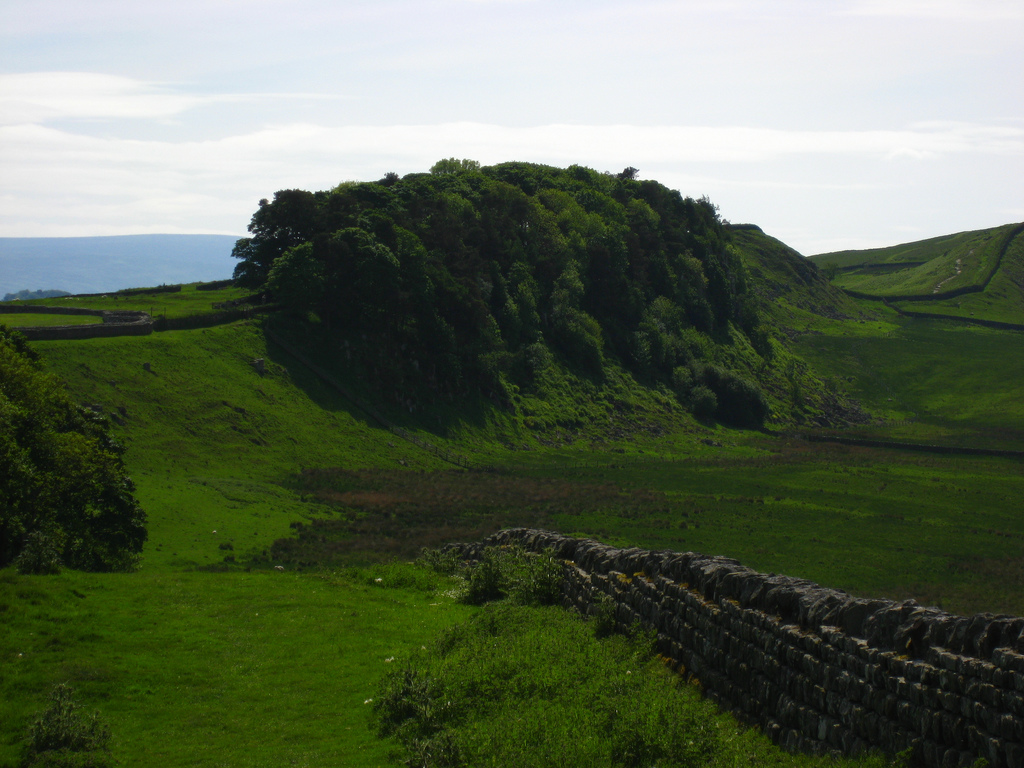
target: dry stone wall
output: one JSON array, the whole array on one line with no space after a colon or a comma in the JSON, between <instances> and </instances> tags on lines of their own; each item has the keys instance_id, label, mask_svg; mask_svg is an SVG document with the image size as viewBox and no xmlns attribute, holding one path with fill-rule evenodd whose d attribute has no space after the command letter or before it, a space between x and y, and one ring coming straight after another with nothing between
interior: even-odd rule
<instances>
[{"instance_id":1,"label":"dry stone wall","mask_svg":"<svg viewBox=\"0 0 1024 768\"><path fill-rule=\"evenodd\" d=\"M910 749L917 764L939 768L961 768L984 758L995 768L1024 768L1024 618L986 614L969 617L956 616L909 601L862 599L803 580L753 571L733 559L696 554L622 549L533 529L508 529L477 543L448 545L467 559L478 559L485 547L516 544L535 552L550 550L566 562L563 603L587 616L612 608L618 628L626 629L638 623L657 631L658 650L676 670L697 679L709 697L749 722L755 723L780 746L795 752L854 755L873 748L893 754Z\"/></svg>"},{"instance_id":2,"label":"dry stone wall","mask_svg":"<svg viewBox=\"0 0 1024 768\"><path fill-rule=\"evenodd\" d=\"M0 314L30 314L89 315L101 317L101 323L78 325L13 327L30 340L49 340L80 339L106 337L147 335L153 332L153 319L147 312L124 310L104 310L70 307L51 307L36 305L0 305Z\"/></svg>"}]
</instances>

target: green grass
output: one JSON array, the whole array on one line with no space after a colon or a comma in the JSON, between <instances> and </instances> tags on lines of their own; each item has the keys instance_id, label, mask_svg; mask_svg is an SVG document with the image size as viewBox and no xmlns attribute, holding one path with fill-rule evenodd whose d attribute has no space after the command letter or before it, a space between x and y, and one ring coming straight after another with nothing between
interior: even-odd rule
<instances>
[{"instance_id":1,"label":"green grass","mask_svg":"<svg viewBox=\"0 0 1024 768\"><path fill-rule=\"evenodd\" d=\"M118 423L114 431L127 447L126 459L138 488L138 496L150 518L150 541L144 553L144 565L207 565L223 559L220 543L233 543L238 558L260 551L288 531L289 523L306 518L314 511L285 486L303 466L323 464L356 468L371 466L403 466L434 469L439 462L415 447L371 425L350 403L266 342L256 322L242 322L201 330L164 332L143 337L38 342L34 345L83 402L98 405ZM250 363L256 358L266 359L266 372L261 376Z\"/></svg>"},{"instance_id":2,"label":"green grass","mask_svg":"<svg viewBox=\"0 0 1024 768\"><path fill-rule=\"evenodd\" d=\"M140 337L32 343L80 402L98 406L112 418L151 525L141 572L127 575L64 574L50 578L0 573L0 763L16 758L17 743L53 682L72 682L87 710L99 709L113 729L115 757L130 765L383 765L393 748L372 736L365 704L392 656L404 657L474 611L441 595L442 586L399 568L334 574L296 568L304 556L292 548L346 542L335 567L382 551L411 552L424 534L474 537L491 525L538 524L619 544L725 554L756 568L803 577L863 595L918 598L957 611L993 610L1024 614L1024 525L1017 511L1024 487L1020 461L806 444L690 422L665 392L641 390L625 375L594 383L554 368L538 391L522 393L509 411L488 403L441 403L409 413L336 350L325 363L346 385L424 438L503 471L465 474L375 425L353 405L264 338L262 320ZM800 355L812 364L795 382L820 376L850 390L887 421L873 421L858 434L1015 448L1024 445L1024 409L1013 382L1024 380L1024 335L904 319L874 305L829 303L836 290L812 277L812 302L796 290L780 294L773 305L795 341L778 346L780 371ZM102 308L141 308L160 300L171 317L190 313L224 297L185 292L99 302ZM765 746L757 748L765 764L800 764ZM311 468L331 468L327 482L309 482ZM756 739L731 725L734 740ZM250 364L261 357L267 364L262 376Z\"/></svg>"},{"instance_id":3,"label":"green grass","mask_svg":"<svg viewBox=\"0 0 1024 768\"><path fill-rule=\"evenodd\" d=\"M829 265L841 267L834 280L836 286L879 297L887 297L911 295L923 296L971 287L983 288L995 273L1008 238L1020 225L1007 225L1002 227L965 233L882 249L824 254L813 257L814 262L823 268Z\"/></svg>"},{"instance_id":4,"label":"green grass","mask_svg":"<svg viewBox=\"0 0 1024 768\"><path fill-rule=\"evenodd\" d=\"M426 647L395 661L396 667L378 691L373 705L380 729L401 741L410 759L426 753L458 759L450 765L555 767L560 766L694 768L708 766L879 766L888 764L871 758L853 761L780 755L765 739L724 716L691 685L661 666L643 637L595 637L594 625L558 608L527 608L496 604L451 629Z\"/></svg>"},{"instance_id":5,"label":"green grass","mask_svg":"<svg viewBox=\"0 0 1024 768\"><path fill-rule=\"evenodd\" d=\"M1024 325L1024 234L1019 234L1010 243L1003 257L1001 265L983 292L966 294L955 298L928 302L897 302L896 306L909 311L926 312L965 318L971 318Z\"/></svg>"},{"instance_id":6,"label":"green grass","mask_svg":"<svg viewBox=\"0 0 1024 768\"><path fill-rule=\"evenodd\" d=\"M971 246L985 240L995 232L1006 229L1006 227L964 232L881 248L846 251L818 254L808 258L821 267L833 262L840 267L848 267L869 264L877 265L882 264L896 265L925 262L945 256L952 252L969 250Z\"/></svg>"},{"instance_id":7,"label":"green grass","mask_svg":"<svg viewBox=\"0 0 1024 768\"><path fill-rule=\"evenodd\" d=\"M823 373L842 381L872 412L898 424L876 425L860 431L867 434L954 444L1022 450L1024 446L1024 403L1015 382L1024 381L1024 334L932 320L907 319L885 336L855 337L822 332L799 338L795 349Z\"/></svg>"},{"instance_id":8,"label":"green grass","mask_svg":"<svg viewBox=\"0 0 1024 768\"><path fill-rule=\"evenodd\" d=\"M113 730L112 754L125 765L180 766L383 765L389 749L369 732L367 698L371 698L390 658L425 644L443 628L467 616L470 610L445 596L447 581L422 570L305 574L269 572L225 573L151 569L130 575L63 574L51 577L27 577L0 570L0 766L14 759L32 714L44 708L46 691L59 681L72 684L85 711L97 710Z\"/></svg>"},{"instance_id":9,"label":"green grass","mask_svg":"<svg viewBox=\"0 0 1024 768\"><path fill-rule=\"evenodd\" d=\"M114 292L100 296L60 297L27 301L22 303L36 305L74 307L107 310L135 310L150 313L153 317L164 316L171 318L183 317L217 311L214 305L248 296L251 292L244 289L231 287L210 291L198 291L199 283L183 284L180 292L128 294Z\"/></svg>"},{"instance_id":10,"label":"green grass","mask_svg":"<svg viewBox=\"0 0 1024 768\"><path fill-rule=\"evenodd\" d=\"M730 556L755 569L805 578L865 597L911 598L961 614L984 612L1024 614L1024 561L1019 554L1024 531L1018 508L1024 489L1020 460L922 454L721 433L715 445L691 446L689 455L649 451L615 456L566 451L559 455L531 452L504 472L409 474L385 472L321 476L307 490L336 513L274 546L276 561L298 564L327 559L353 549L434 546L445 540L476 540L505 526L533 526L594 538L610 544Z\"/></svg>"}]
</instances>

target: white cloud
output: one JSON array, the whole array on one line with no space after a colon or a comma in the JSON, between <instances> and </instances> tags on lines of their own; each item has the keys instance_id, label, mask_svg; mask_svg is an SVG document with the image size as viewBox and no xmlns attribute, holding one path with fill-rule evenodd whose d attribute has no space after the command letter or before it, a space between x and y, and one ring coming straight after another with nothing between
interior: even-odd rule
<instances>
[{"instance_id":1,"label":"white cloud","mask_svg":"<svg viewBox=\"0 0 1024 768\"><path fill-rule=\"evenodd\" d=\"M848 15L869 16L922 18L971 21L1020 20L1024 19L1024 6L1017 0L860 0L844 11Z\"/></svg>"},{"instance_id":2,"label":"white cloud","mask_svg":"<svg viewBox=\"0 0 1024 768\"><path fill-rule=\"evenodd\" d=\"M138 232L243 232L257 200L283 188L325 189L348 179L373 180L392 170L401 174L425 170L440 157L468 157L490 164L516 159L564 166L575 162L611 172L627 165L639 166L644 177L658 179L691 195L710 193L730 220L757 220L759 208L768 216L797 219L809 215L824 192L837 199L836 210L852 207L852 200L886 199L890 208L902 204L894 195L921 195L920 186L911 193L913 169L985 164L1009 168L1024 156L1024 128L954 123L921 124L897 131L788 131L744 127L670 126L655 127L554 125L520 128L472 123L434 125L329 127L311 124L282 125L216 140L179 142L87 136L40 125L0 126L0 143L5 149L0 165L0 236L115 234ZM965 189L947 170L949 186Z\"/></svg>"},{"instance_id":3,"label":"white cloud","mask_svg":"<svg viewBox=\"0 0 1024 768\"><path fill-rule=\"evenodd\" d=\"M164 90L158 86L123 77L93 73L73 72L36 72L30 73L0 75L0 120L4 124L38 123L70 118L121 118L150 119L171 117L196 106L204 101L203 97Z\"/></svg>"},{"instance_id":4,"label":"white cloud","mask_svg":"<svg viewBox=\"0 0 1024 768\"><path fill-rule=\"evenodd\" d=\"M346 97L335 94L281 93L229 94L200 95L183 91L166 84L145 82L125 77L86 72L35 72L16 74L0 74L0 125L44 124L67 119L90 120L158 120L174 117L202 105L279 100L338 101Z\"/></svg>"}]
</instances>

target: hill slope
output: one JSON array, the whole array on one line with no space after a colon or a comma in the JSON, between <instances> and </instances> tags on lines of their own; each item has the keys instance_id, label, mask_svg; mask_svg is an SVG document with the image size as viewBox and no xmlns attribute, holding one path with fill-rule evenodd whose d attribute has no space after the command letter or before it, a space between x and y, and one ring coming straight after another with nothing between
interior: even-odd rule
<instances>
[{"instance_id":1,"label":"hill slope","mask_svg":"<svg viewBox=\"0 0 1024 768\"><path fill-rule=\"evenodd\" d=\"M797 405L784 392L794 379L766 321L770 292L752 290L739 248L728 245L731 234L710 200L686 198L654 181L635 181L630 168L617 176L576 166L564 169L525 163L507 163L483 168L466 162L435 166L430 173L347 184L325 191L282 190L260 204L249 227L252 237L238 241L236 279L284 304L304 329L297 335L320 339L323 350L337 349L369 373L383 395L414 410L480 395L513 412L521 398L544 390L552 365L599 389L622 371L642 387L667 393L698 419L749 428L811 420L842 421L839 411L821 407L820 383L807 376L800 383L805 395ZM844 298L825 289L819 304L821 309ZM789 267L813 275L815 267L791 258Z\"/></svg>"},{"instance_id":2,"label":"hill slope","mask_svg":"<svg viewBox=\"0 0 1024 768\"><path fill-rule=\"evenodd\" d=\"M0 762L15 759L18 740L50 683L70 680L112 722L117 756L137 765L385 764L388 749L365 728L366 701L389 658L416 648L468 610L400 569L295 572L303 560L274 560L290 571L280 575L262 558L301 541L329 547L331 535L386 543L427 498L439 527L491 505L488 525L546 511L550 527L621 544L727 554L747 564L877 596L941 601L955 610L1019 610L1024 578L1020 567L1019 462L815 445L693 423L667 390L643 386L619 361L603 360L604 381L589 378L556 358L530 386L514 394L512 412L485 397L427 403L411 414L340 341L307 320L277 316L269 321L365 397L424 436L503 468L498 472L443 471L438 459L378 427L268 339L261 319L135 338L40 342L35 345L81 400L112 416L152 525L141 573L108 577L72 573L34 582L0 572L0 656L12 662L0 685ZM948 339L941 323L903 320L877 302L863 306L838 292L792 250L753 229L727 244L748 271L749 291L781 330L769 337L771 359L744 352L744 340L709 347L706 354L764 363L766 396L796 402L802 382L823 384L793 346L821 359L819 370L897 389L913 380L938 408L948 379L939 354ZM958 391L954 397L972 406L961 426L982 422L1007 403ZM1014 382L1009 370L1006 353L985 356L985 376ZM168 316L199 303L191 291L166 296ZM879 377L888 356L917 366ZM934 336L925 356L920 338L902 332L920 325ZM970 367L973 334L955 353ZM772 754L772 763L806 765L811 761ZM1004 334L971 328L988 335L995 353ZM124 296L119 306L153 299ZM307 477L330 479L310 488Z\"/></svg>"},{"instance_id":3,"label":"hill slope","mask_svg":"<svg viewBox=\"0 0 1024 768\"><path fill-rule=\"evenodd\" d=\"M811 261L833 276L835 285L856 295L885 300L905 311L1024 325L1024 224L1010 224L1001 227L951 235L879 249L822 254L811 257Z\"/></svg>"}]
</instances>

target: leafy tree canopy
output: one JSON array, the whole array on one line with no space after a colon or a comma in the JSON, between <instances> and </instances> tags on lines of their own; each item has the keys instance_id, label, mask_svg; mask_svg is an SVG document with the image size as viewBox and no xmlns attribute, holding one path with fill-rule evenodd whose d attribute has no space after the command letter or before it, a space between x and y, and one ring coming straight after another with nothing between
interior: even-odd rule
<instances>
[{"instance_id":1,"label":"leafy tree canopy","mask_svg":"<svg viewBox=\"0 0 1024 768\"><path fill-rule=\"evenodd\" d=\"M518 161L483 167L473 160L440 159L427 174L389 175L376 182L347 182L322 193L287 189L260 203L249 227L251 237L238 241L236 278L302 314L312 311L333 332L369 339L380 358L426 382L439 394L453 397L474 389L499 396L510 384L527 387L536 370L539 344L584 374L601 377L606 361L612 358L646 380L673 386L673 372L731 333L755 333L761 317L717 209L707 198L692 199L651 180L639 180L632 166L615 175L577 166L564 169ZM705 386L717 396L716 414L738 423L757 424L762 410L745 388L722 378L697 376L693 385ZM732 404L742 404L743 416L731 417Z\"/></svg>"},{"instance_id":2,"label":"leafy tree canopy","mask_svg":"<svg viewBox=\"0 0 1024 768\"><path fill-rule=\"evenodd\" d=\"M84 570L129 570L135 565L146 539L145 516L133 495L134 486L125 473L121 457L123 449L110 437L106 421L73 403L57 378L46 372L22 336L0 325L0 568L16 560L20 569L31 572L52 572L61 565Z\"/></svg>"}]
</instances>

